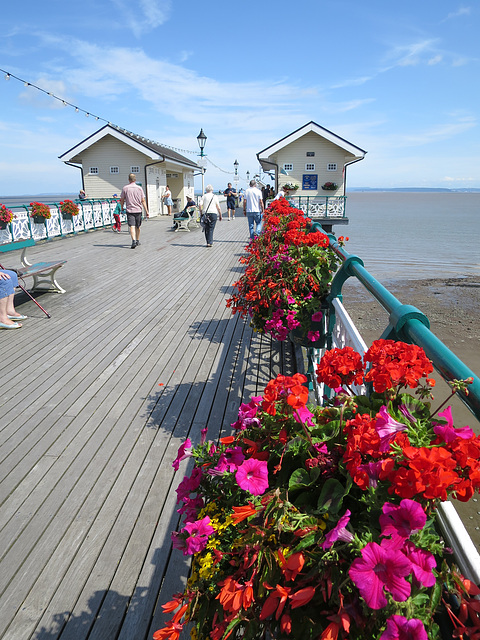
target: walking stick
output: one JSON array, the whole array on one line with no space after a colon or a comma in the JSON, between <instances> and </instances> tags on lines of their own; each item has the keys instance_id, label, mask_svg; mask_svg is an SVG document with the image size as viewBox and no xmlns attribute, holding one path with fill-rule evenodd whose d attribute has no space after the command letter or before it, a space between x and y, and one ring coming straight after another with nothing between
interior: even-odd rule
<instances>
[{"instance_id":1,"label":"walking stick","mask_svg":"<svg viewBox=\"0 0 480 640\"><path fill-rule=\"evenodd\" d=\"M28 295L32 301L45 313L48 318L51 318L51 316L36 300L26 289L19 284L18 285L18 286L23 292ZM0 269L6 270L1 264L0 265ZM21 278L21 274L19 277Z\"/></svg>"}]
</instances>

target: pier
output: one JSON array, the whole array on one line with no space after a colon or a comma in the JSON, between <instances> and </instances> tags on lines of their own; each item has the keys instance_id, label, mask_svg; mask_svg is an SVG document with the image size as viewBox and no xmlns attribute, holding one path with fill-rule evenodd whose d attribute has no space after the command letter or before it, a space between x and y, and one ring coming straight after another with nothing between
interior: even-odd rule
<instances>
[{"instance_id":1,"label":"pier","mask_svg":"<svg viewBox=\"0 0 480 640\"><path fill-rule=\"evenodd\" d=\"M171 464L186 436L198 443L201 430L207 427L210 440L229 433L241 402L262 393L267 382L279 373L291 375L296 371L296 359L289 342L275 342L252 331L246 322L226 308L225 302L244 267L239 263L248 237L247 221L238 209L235 222L217 222L213 249L207 249L201 229L174 233L171 218L161 217L144 222L140 247L131 251L129 233L113 234L108 227L40 243L30 249L29 257L43 261L67 259L57 277L67 293L38 295L38 301L52 314L50 319L21 293L16 300L18 310L29 316L21 330L1 332L0 453L0 638L7 640L99 639L146 640L165 622L160 606L182 589L189 563L178 550L172 553L170 535L179 522L175 490L189 466L184 462L176 474ZM15 254L6 254L5 265L17 263Z\"/></svg>"},{"instance_id":2,"label":"pier","mask_svg":"<svg viewBox=\"0 0 480 640\"><path fill-rule=\"evenodd\" d=\"M141 246L131 251L129 233L113 234L109 228L35 245L28 255L39 260L68 259L57 277L68 293L40 295L38 300L52 316L49 320L33 302L17 296L17 310L29 316L21 330L1 332L0 519L0 638L5 640L71 638L139 640L150 637L164 622L159 607L179 588L188 570L180 552L171 553L170 533L177 526L176 489L185 467L175 474L171 464L186 436L197 442L204 426L213 440L222 432L229 433L242 399L261 393L269 379L281 372L292 374L294 365L289 343L275 343L252 332L247 323L226 309L225 301L242 268L238 261L248 237L247 220L241 215L232 222L217 222L213 249L207 249L201 229L174 233L170 217L148 220L142 227ZM4 263L15 263L10 253Z\"/></svg>"}]
</instances>

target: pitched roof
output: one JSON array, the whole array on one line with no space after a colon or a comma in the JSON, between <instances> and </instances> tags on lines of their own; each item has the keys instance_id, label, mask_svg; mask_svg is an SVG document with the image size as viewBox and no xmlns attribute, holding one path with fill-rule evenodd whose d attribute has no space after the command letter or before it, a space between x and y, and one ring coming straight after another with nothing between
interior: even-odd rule
<instances>
[{"instance_id":1,"label":"pitched roof","mask_svg":"<svg viewBox=\"0 0 480 640\"><path fill-rule=\"evenodd\" d=\"M300 138L307 133L313 132L335 144L357 158L363 158L367 152L314 122L310 122L256 154L259 160L266 159L274 153Z\"/></svg>"},{"instance_id":2,"label":"pitched roof","mask_svg":"<svg viewBox=\"0 0 480 640\"><path fill-rule=\"evenodd\" d=\"M198 164L174 150L164 146L159 143L116 126L107 124L61 155L59 159L65 162L70 161L80 153L108 135L112 136L134 148L140 152L152 158L152 160L159 160L163 157L176 164L189 167L195 169L200 169Z\"/></svg>"}]
</instances>

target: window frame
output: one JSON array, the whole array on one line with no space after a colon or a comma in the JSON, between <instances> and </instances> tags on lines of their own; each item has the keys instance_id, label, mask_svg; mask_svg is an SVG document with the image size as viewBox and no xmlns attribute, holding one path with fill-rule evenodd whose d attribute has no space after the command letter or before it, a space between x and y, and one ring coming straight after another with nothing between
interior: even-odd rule
<instances>
[{"instance_id":1,"label":"window frame","mask_svg":"<svg viewBox=\"0 0 480 640\"><path fill-rule=\"evenodd\" d=\"M335 162L330 162L328 163L327 164L327 171L337 171L338 169L338 164Z\"/></svg>"},{"instance_id":2,"label":"window frame","mask_svg":"<svg viewBox=\"0 0 480 640\"><path fill-rule=\"evenodd\" d=\"M305 171L311 172L309 171L315 171L315 163L306 163L305 166Z\"/></svg>"}]
</instances>

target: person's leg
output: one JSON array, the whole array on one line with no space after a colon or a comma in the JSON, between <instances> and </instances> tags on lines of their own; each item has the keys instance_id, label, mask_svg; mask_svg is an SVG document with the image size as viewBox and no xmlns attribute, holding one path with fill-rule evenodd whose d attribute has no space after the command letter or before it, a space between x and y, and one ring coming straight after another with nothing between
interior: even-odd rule
<instances>
[{"instance_id":1,"label":"person's leg","mask_svg":"<svg viewBox=\"0 0 480 640\"><path fill-rule=\"evenodd\" d=\"M135 214L129 213L127 213L127 223L129 228L129 232L131 237L132 242L131 247L133 250L136 246L136 219Z\"/></svg>"},{"instance_id":2,"label":"person's leg","mask_svg":"<svg viewBox=\"0 0 480 640\"><path fill-rule=\"evenodd\" d=\"M254 235L254 215L253 213L249 213L247 212L248 225L249 229L249 234L251 239L253 239Z\"/></svg>"},{"instance_id":3,"label":"person's leg","mask_svg":"<svg viewBox=\"0 0 480 640\"><path fill-rule=\"evenodd\" d=\"M17 326L22 326L21 324L7 317L10 315L14 316L18 315L14 307L14 287L11 279L6 281L2 279L0 282L0 305L0 323L5 326L1 328L11 327L14 328Z\"/></svg>"},{"instance_id":4,"label":"person's leg","mask_svg":"<svg viewBox=\"0 0 480 640\"><path fill-rule=\"evenodd\" d=\"M263 214L261 213L256 213L255 215L256 231L256 235L260 235L262 231L263 223Z\"/></svg>"},{"instance_id":5,"label":"person's leg","mask_svg":"<svg viewBox=\"0 0 480 640\"><path fill-rule=\"evenodd\" d=\"M212 216L212 222L209 226L209 243L207 243L211 246L213 246L213 240L214 230L216 225L217 219L217 217L214 213Z\"/></svg>"}]
</instances>

